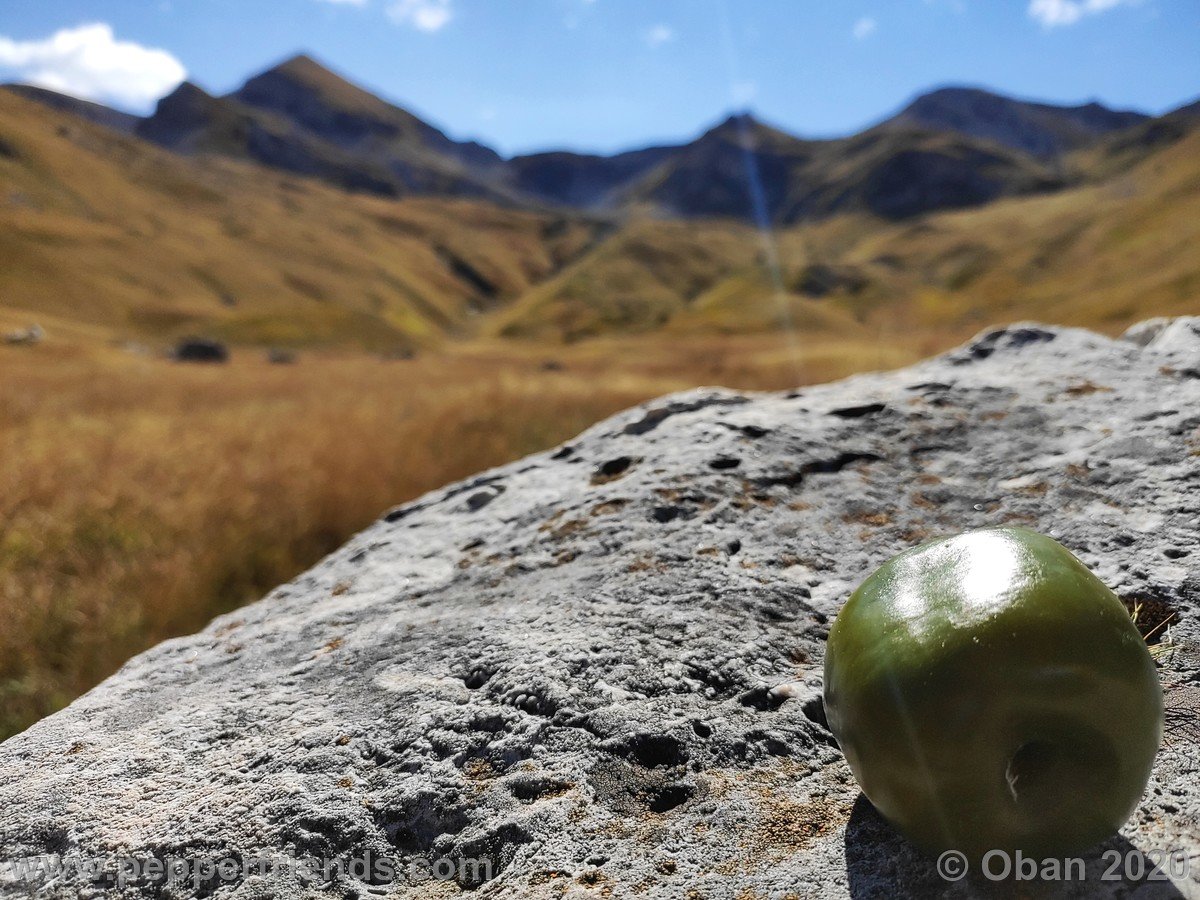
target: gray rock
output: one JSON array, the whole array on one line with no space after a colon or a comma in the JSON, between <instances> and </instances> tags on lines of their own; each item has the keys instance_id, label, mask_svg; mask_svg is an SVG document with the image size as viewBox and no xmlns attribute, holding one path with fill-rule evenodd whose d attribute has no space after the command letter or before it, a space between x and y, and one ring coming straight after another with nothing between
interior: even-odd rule
<instances>
[{"instance_id":1,"label":"gray rock","mask_svg":"<svg viewBox=\"0 0 1200 900\"><path fill-rule=\"evenodd\" d=\"M1172 318L1158 317L1141 322L1127 330L1122 337L1139 345L1161 351L1178 351L1187 355L1189 350L1193 351L1200 338L1200 317L1186 317Z\"/></svg>"},{"instance_id":2,"label":"gray rock","mask_svg":"<svg viewBox=\"0 0 1200 900\"><path fill-rule=\"evenodd\" d=\"M27 328L9 332L3 335L4 343L10 345L36 345L42 342L45 336L45 332L39 324L34 324Z\"/></svg>"},{"instance_id":3,"label":"gray rock","mask_svg":"<svg viewBox=\"0 0 1200 900\"><path fill-rule=\"evenodd\" d=\"M1122 339L1132 342L1141 347L1146 347L1153 341L1176 320L1169 317L1155 317L1140 321L1129 327L1122 335ZM1179 320L1185 324L1191 320L1186 319Z\"/></svg>"},{"instance_id":4,"label":"gray rock","mask_svg":"<svg viewBox=\"0 0 1200 900\"><path fill-rule=\"evenodd\" d=\"M172 352L172 358L178 362L184 362L210 364L223 364L229 362L229 351L226 344L208 338L185 338L178 343Z\"/></svg>"},{"instance_id":5,"label":"gray rock","mask_svg":"<svg viewBox=\"0 0 1200 900\"><path fill-rule=\"evenodd\" d=\"M1166 327L1144 347L1079 330L1022 325L987 333L955 352L909 369L776 395L702 389L646 404L594 426L569 445L482 474L398 508L306 574L193 636L160 644L65 710L0 745L0 835L8 861L55 853L71 863L91 858L264 860L398 858L406 864L393 886L297 869L173 884L64 870L41 896L440 897L475 888L479 897L723 898L961 896L996 892L981 878L949 885L877 816L861 796L823 721L820 666L827 627L853 586L890 555L929 536L997 523L1023 523L1060 538L1124 598L1146 600L1142 615L1174 615L1174 654L1163 663L1169 731L1142 804L1120 835L1086 855L1086 881L1000 886L1001 895L1171 897L1200 895L1200 792L1196 747L1200 684L1196 613L1200 590L1200 338L1193 320ZM1172 850L1180 854L1173 883L1120 877ZM416 860L436 861L451 881L425 880ZM21 897L31 886L9 882L0 892Z\"/></svg>"}]
</instances>

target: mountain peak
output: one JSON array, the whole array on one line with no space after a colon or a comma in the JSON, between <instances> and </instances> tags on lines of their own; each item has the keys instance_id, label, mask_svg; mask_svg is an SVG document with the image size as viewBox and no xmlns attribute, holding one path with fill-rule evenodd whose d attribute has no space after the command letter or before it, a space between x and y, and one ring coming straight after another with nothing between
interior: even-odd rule
<instances>
[{"instance_id":1,"label":"mountain peak","mask_svg":"<svg viewBox=\"0 0 1200 900\"><path fill-rule=\"evenodd\" d=\"M274 76L311 85L315 87L331 83L350 84L347 80L309 54L301 52L271 67L256 77Z\"/></svg>"},{"instance_id":2,"label":"mountain peak","mask_svg":"<svg viewBox=\"0 0 1200 900\"><path fill-rule=\"evenodd\" d=\"M1134 126L1147 118L1140 112L1114 110L1095 101L1073 106L1033 102L1009 97L980 87L951 85L939 88L918 96L889 122L896 124L951 131L1000 144L1043 159L1055 158L1066 152L1088 145L1112 132Z\"/></svg>"},{"instance_id":3,"label":"mountain peak","mask_svg":"<svg viewBox=\"0 0 1200 900\"><path fill-rule=\"evenodd\" d=\"M698 140L715 139L737 142L747 138L754 139L767 135L776 134L777 130L767 125L750 110L746 109L731 112L722 120L705 131Z\"/></svg>"},{"instance_id":4,"label":"mountain peak","mask_svg":"<svg viewBox=\"0 0 1200 900\"><path fill-rule=\"evenodd\" d=\"M979 104L996 109L1016 107L1064 113L1095 114L1123 116L1137 116L1145 118L1143 114L1135 111L1115 109L1104 104L1094 97L1080 104L1058 104L1028 100L1010 96L983 87L971 85L945 85L917 95L906 107L904 111L941 106L964 106L968 104Z\"/></svg>"},{"instance_id":5,"label":"mountain peak","mask_svg":"<svg viewBox=\"0 0 1200 900\"><path fill-rule=\"evenodd\" d=\"M716 132L733 130L752 129L763 127L763 123L757 118L752 110L750 108L732 111L709 132Z\"/></svg>"},{"instance_id":6,"label":"mountain peak","mask_svg":"<svg viewBox=\"0 0 1200 900\"><path fill-rule=\"evenodd\" d=\"M955 85L951 84L937 87L919 94L914 100L914 104L932 100L942 100L976 98L1001 98L1000 94L982 87L970 85Z\"/></svg>"},{"instance_id":7,"label":"mountain peak","mask_svg":"<svg viewBox=\"0 0 1200 900\"><path fill-rule=\"evenodd\" d=\"M251 78L229 98L248 107L285 118L322 140L344 148L357 148L370 141L388 144L395 151L400 143L408 146L404 153L433 152L469 166L492 167L501 160L494 151L474 143L453 141L434 126L349 80L306 53L300 53Z\"/></svg>"},{"instance_id":8,"label":"mountain peak","mask_svg":"<svg viewBox=\"0 0 1200 900\"><path fill-rule=\"evenodd\" d=\"M316 96L323 104L348 109L378 111L389 104L368 91L358 86L306 53L299 53L249 79L234 96L238 99L256 106L272 106L274 101L285 95L297 99L303 95Z\"/></svg>"},{"instance_id":9,"label":"mountain peak","mask_svg":"<svg viewBox=\"0 0 1200 900\"><path fill-rule=\"evenodd\" d=\"M279 70L302 69L310 69L314 68L323 70L327 68L308 53L303 51L297 53L278 64L274 68Z\"/></svg>"},{"instance_id":10,"label":"mountain peak","mask_svg":"<svg viewBox=\"0 0 1200 900\"><path fill-rule=\"evenodd\" d=\"M702 146L715 142L736 144L759 150L781 150L805 143L803 139L775 127L764 122L749 110L739 110L731 113L723 120L703 133L695 143Z\"/></svg>"},{"instance_id":11,"label":"mountain peak","mask_svg":"<svg viewBox=\"0 0 1200 900\"><path fill-rule=\"evenodd\" d=\"M191 117L202 111L208 112L220 106L221 101L193 82L185 80L157 102L155 113L142 123L147 124L154 120L175 119L181 116Z\"/></svg>"},{"instance_id":12,"label":"mountain peak","mask_svg":"<svg viewBox=\"0 0 1200 900\"><path fill-rule=\"evenodd\" d=\"M193 82L184 81L171 92L159 100L153 115L136 123L136 133L145 139L182 152L224 152L238 145L237 137L241 115L235 104L212 95Z\"/></svg>"},{"instance_id":13,"label":"mountain peak","mask_svg":"<svg viewBox=\"0 0 1200 900\"><path fill-rule=\"evenodd\" d=\"M160 99L159 104L171 98L188 98L213 99L213 95L209 94L206 90L195 83L191 81L185 80L178 85L175 89Z\"/></svg>"}]
</instances>

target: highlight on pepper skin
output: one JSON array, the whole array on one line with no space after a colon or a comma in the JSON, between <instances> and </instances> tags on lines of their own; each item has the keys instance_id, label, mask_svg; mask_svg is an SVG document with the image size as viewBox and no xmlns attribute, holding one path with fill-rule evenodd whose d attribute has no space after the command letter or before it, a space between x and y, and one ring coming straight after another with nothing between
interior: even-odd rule
<instances>
[{"instance_id":1,"label":"highlight on pepper skin","mask_svg":"<svg viewBox=\"0 0 1200 900\"><path fill-rule=\"evenodd\" d=\"M887 561L853 593L831 628L825 661L824 697L828 721L863 792L885 818L916 844L930 851L959 850L974 858L992 849L1049 856L1079 852L1114 834L1129 817L1145 789L1163 732L1162 690L1150 652L1121 601L1072 554L1053 539L1024 528L1001 527L968 532L911 548Z\"/></svg>"}]
</instances>

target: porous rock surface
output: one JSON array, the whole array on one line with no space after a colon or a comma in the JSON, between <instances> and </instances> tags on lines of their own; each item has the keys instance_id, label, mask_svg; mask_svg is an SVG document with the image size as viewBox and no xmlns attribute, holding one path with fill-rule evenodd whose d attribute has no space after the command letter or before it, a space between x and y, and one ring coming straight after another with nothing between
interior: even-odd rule
<instances>
[{"instance_id":1,"label":"porous rock surface","mask_svg":"<svg viewBox=\"0 0 1200 900\"><path fill-rule=\"evenodd\" d=\"M568 445L480 475L396 509L302 577L193 636L167 642L138 657L85 697L0 746L0 857L188 857L484 860L446 880L380 880L291 870L172 885L66 871L48 884L0 883L0 895L174 897L534 897L765 898L1020 895L1175 897L1200 894L1199 664L1196 617L1200 580L1200 318L1144 323L1121 341L1078 330L1025 325L989 332L957 351L911 368L785 393L749 395L707 388L652 402L599 423ZM825 724L820 699L823 640L839 607L861 579L891 554L933 535L997 523L1022 523L1058 537L1126 600L1144 600L1142 620L1174 614L1174 652L1162 666L1169 728L1144 801L1119 836L1087 854L1086 882L991 885L976 878L952 885L881 820L861 795ZM1190 856L1172 880L1103 879L1112 852L1144 863L1169 850Z\"/></svg>"}]
</instances>

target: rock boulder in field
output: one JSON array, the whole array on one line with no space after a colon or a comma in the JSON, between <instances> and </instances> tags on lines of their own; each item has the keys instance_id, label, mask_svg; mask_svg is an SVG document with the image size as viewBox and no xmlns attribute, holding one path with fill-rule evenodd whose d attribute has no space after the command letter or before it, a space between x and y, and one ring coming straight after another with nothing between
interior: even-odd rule
<instances>
[{"instance_id":1,"label":"rock boulder in field","mask_svg":"<svg viewBox=\"0 0 1200 900\"><path fill-rule=\"evenodd\" d=\"M170 897L556 897L723 898L967 896L992 890L978 877L952 885L874 814L858 790L825 724L820 697L823 638L849 591L892 553L935 535L998 523L1024 524L1057 537L1129 603L1140 601L1144 625L1171 619L1173 653L1163 658L1168 731L1143 803L1118 837L1086 854L1085 880L1000 889L1064 896L1176 897L1200 895L1200 777L1197 773L1200 563L1200 318L1143 324L1125 341L1076 330L1024 325L989 332L955 352L905 370L771 395L704 389L654 401L598 424L567 445L463 481L394 510L308 573L195 635L156 646L77 702L0 747L0 895ZM151 865L184 859L229 862L166 886ZM397 877L349 866L318 872L297 860L393 860ZM15 882L13 866L48 856L66 868L39 881ZM1157 860L1174 880L1137 880ZM105 871L82 867L91 858L110 861Z\"/></svg>"}]
</instances>

